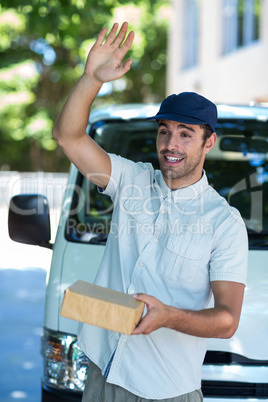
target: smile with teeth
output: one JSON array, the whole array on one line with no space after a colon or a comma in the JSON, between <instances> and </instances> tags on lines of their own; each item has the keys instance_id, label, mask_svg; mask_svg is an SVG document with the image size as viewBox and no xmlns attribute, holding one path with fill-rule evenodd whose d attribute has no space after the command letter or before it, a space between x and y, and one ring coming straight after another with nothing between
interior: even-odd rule
<instances>
[{"instance_id":1,"label":"smile with teeth","mask_svg":"<svg viewBox=\"0 0 268 402\"><path fill-rule=\"evenodd\" d=\"M183 158L169 156L165 156L166 161L170 163L176 163L180 162Z\"/></svg>"}]
</instances>

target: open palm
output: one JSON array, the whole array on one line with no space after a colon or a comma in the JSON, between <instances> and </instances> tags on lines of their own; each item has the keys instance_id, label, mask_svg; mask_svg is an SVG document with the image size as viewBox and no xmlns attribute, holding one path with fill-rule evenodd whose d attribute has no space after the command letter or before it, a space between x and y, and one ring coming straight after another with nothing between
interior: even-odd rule
<instances>
[{"instance_id":1,"label":"open palm","mask_svg":"<svg viewBox=\"0 0 268 402\"><path fill-rule=\"evenodd\" d=\"M123 59L133 43L134 33L132 30L126 37L126 33L129 25L125 22L120 29L117 36L118 24L114 24L105 41L104 41L107 29L105 28L101 31L95 43L89 53L85 68L85 72L101 82L106 82L118 79L124 75L130 68L132 60L130 59L123 63Z\"/></svg>"}]
</instances>

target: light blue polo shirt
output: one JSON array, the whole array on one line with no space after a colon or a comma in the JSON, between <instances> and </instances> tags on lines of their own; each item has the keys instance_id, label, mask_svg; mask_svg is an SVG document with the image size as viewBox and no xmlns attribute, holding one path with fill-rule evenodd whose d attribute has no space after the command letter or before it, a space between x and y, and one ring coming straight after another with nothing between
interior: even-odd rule
<instances>
[{"instance_id":1,"label":"light blue polo shirt","mask_svg":"<svg viewBox=\"0 0 268 402\"><path fill-rule=\"evenodd\" d=\"M172 191L167 186L160 171L154 170L151 164L136 163L115 155L110 155L112 166L111 178L107 187L103 193L109 195L114 203L114 208L110 232L102 262L95 283L99 285L130 294L143 293L154 296L166 304L183 309L196 310L206 308L211 297L211 289L210 282L220 280L246 283L248 243L245 225L238 211L230 206L208 183L204 172L200 181L188 187ZM149 399L161 399L170 398L191 392L201 387L201 368L206 350L206 339L188 335L171 329L161 328L148 335L127 336L82 323L78 337L80 347L93 362L100 367L103 375L115 350L107 381L120 386L141 397Z\"/></svg>"}]
</instances>

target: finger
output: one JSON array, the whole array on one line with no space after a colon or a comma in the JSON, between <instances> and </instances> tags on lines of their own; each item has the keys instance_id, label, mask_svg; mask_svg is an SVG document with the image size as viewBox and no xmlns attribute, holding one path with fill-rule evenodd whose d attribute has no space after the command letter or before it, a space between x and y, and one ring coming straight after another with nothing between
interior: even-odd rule
<instances>
[{"instance_id":1,"label":"finger","mask_svg":"<svg viewBox=\"0 0 268 402\"><path fill-rule=\"evenodd\" d=\"M132 294L132 296L134 299L141 300L141 298L145 295L142 293L134 293L136 294Z\"/></svg>"},{"instance_id":2,"label":"finger","mask_svg":"<svg viewBox=\"0 0 268 402\"><path fill-rule=\"evenodd\" d=\"M153 297L151 296L149 296L143 293L137 293L139 294L134 294L131 296L137 300L139 300L145 302L146 304L150 304L150 301L151 303Z\"/></svg>"},{"instance_id":3,"label":"finger","mask_svg":"<svg viewBox=\"0 0 268 402\"><path fill-rule=\"evenodd\" d=\"M119 25L118 23L114 23L112 28L109 33L106 39L106 42L105 43L109 45L110 44L114 42L116 35Z\"/></svg>"},{"instance_id":4,"label":"finger","mask_svg":"<svg viewBox=\"0 0 268 402\"><path fill-rule=\"evenodd\" d=\"M123 56L125 56L125 55L131 47L134 39L135 34L132 30L128 35L125 41L120 48L120 50Z\"/></svg>"},{"instance_id":5,"label":"finger","mask_svg":"<svg viewBox=\"0 0 268 402\"><path fill-rule=\"evenodd\" d=\"M131 31L128 35L128 36L123 44L118 50L121 59L122 61L126 54L129 50L130 49L134 39L134 35L135 35L133 31ZM126 66L126 67L130 68L130 65L128 60Z\"/></svg>"},{"instance_id":6,"label":"finger","mask_svg":"<svg viewBox=\"0 0 268 402\"><path fill-rule=\"evenodd\" d=\"M132 59L128 59L122 66L122 67L124 70L126 72L130 70L132 62Z\"/></svg>"},{"instance_id":7,"label":"finger","mask_svg":"<svg viewBox=\"0 0 268 402\"><path fill-rule=\"evenodd\" d=\"M146 335L150 334L153 330L153 328L152 323L150 317L149 318L147 314L140 322L137 327L133 330L132 335L138 335L142 334Z\"/></svg>"},{"instance_id":8,"label":"finger","mask_svg":"<svg viewBox=\"0 0 268 402\"><path fill-rule=\"evenodd\" d=\"M101 46L104 40L107 30L107 28L103 28L99 34L95 43L95 46Z\"/></svg>"},{"instance_id":9,"label":"finger","mask_svg":"<svg viewBox=\"0 0 268 402\"><path fill-rule=\"evenodd\" d=\"M138 335L143 334L144 329L143 320L144 319L142 319L139 324L135 327L132 333L132 335Z\"/></svg>"},{"instance_id":10,"label":"finger","mask_svg":"<svg viewBox=\"0 0 268 402\"><path fill-rule=\"evenodd\" d=\"M114 41L114 45L118 46L119 47L123 42L125 38L128 27L128 23L126 22L124 22L121 27L119 32L115 40Z\"/></svg>"}]
</instances>

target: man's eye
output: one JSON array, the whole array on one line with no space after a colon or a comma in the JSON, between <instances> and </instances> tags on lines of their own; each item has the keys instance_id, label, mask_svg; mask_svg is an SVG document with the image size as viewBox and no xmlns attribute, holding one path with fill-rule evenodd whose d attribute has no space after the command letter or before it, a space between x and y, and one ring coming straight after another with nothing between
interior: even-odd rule
<instances>
[{"instance_id":1,"label":"man's eye","mask_svg":"<svg viewBox=\"0 0 268 402\"><path fill-rule=\"evenodd\" d=\"M185 138L190 138L191 136L187 133L182 133L181 136Z\"/></svg>"},{"instance_id":2,"label":"man's eye","mask_svg":"<svg viewBox=\"0 0 268 402\"><path fill-rule=\"evenodd\" d=\"M166 130L161 130L160 129L159 134L164 135L168 134L168 131Z\"/></svg>"}]
</instances>

